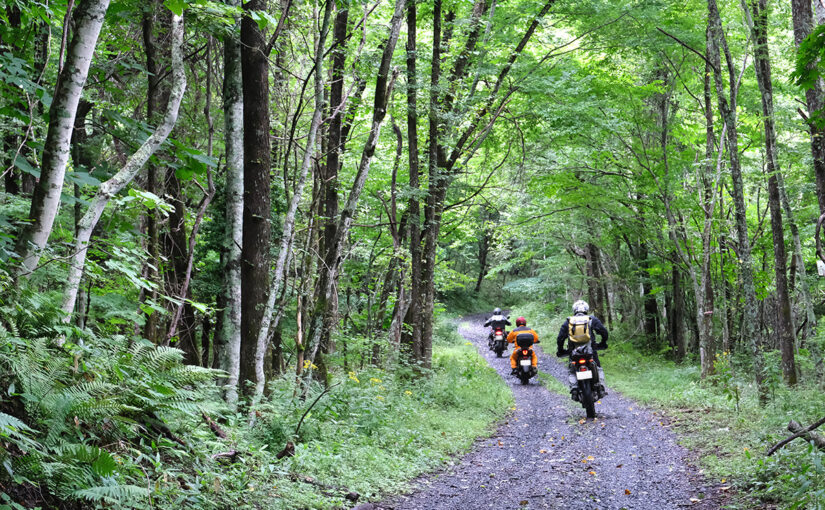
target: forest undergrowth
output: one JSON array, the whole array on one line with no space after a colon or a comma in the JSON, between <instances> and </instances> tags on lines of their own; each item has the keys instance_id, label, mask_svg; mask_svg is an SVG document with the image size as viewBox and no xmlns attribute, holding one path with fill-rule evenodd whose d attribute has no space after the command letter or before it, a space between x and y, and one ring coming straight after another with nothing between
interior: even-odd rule
<instances>
[{"instance_id":1,"label":"forest undergrowth","mask_svg":"<svg viewBox=\"0 0 825 510\"><path fill-rule=\"evenodd\" d=\"M323 389L315 383L302 399L290 374L271 382L269 395L251 410L255 423L250 426L250 412L233 413L223 401L215 379L221 372L182 364L182 351L120 336L98 337L87 335L56 348L54 340L67 332L46 300L30 294L15 302L3 302L0 344L1 387L9 389L0 397L0 508L335 508L403 490L410 479L443 463L470 446L477 437L492 432L492 426L511 406L512 396L502 380L455 331L455 321L442 316L438 327L431 372L425 377L415 377L411 369L381 370L360 362L353 353L334 370L330 390L311 406ZM294 450L278 459L288 442L294 444Z\"/></svg>"}]
</instances>

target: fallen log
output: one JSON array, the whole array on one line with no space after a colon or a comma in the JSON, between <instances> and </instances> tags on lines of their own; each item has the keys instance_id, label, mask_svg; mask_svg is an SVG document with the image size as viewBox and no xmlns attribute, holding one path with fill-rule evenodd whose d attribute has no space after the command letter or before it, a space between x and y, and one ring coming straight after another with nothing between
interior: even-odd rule
<instances>
[{"instance_id":1,"label":"fallen log","mask_svg":"<svg viewBox=\"0 0 825 510\"><path fill-rule=\"evenodd\" d=\"M803 436L821 449L825 450L825 437L812 432L814 430L823 424L825 424L825 418L823 418L807 427L803 428L798 422L791 420L788 425L788 430L795 433L794 434L776 444L768 450L766 455L770 456L778 450L786 445L795 439Z\"/></svg>"}]
</instances>

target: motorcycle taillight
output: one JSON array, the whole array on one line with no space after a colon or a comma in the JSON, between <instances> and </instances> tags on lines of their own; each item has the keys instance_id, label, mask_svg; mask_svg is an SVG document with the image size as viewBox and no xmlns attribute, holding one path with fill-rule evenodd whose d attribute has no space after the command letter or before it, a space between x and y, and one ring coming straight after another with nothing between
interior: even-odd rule
<instances>
[{"instance_id":1,"label":"motorcycle taillight","mask_svg":"<svg viewBox=\"0 0 825 510\"><path fill-rule=\"evenodd\" d=\"M527 350L523 350L522 353L522 354L526 356L527 354L528 356L528 352Z\"/></svg>"}]
</instances>

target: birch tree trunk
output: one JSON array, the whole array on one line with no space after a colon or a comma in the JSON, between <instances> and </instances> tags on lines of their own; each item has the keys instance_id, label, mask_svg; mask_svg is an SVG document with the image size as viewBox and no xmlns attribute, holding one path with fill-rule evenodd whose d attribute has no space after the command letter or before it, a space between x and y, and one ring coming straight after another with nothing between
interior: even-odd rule
<instances>
[{"instance_id":1,"label":"birch tree trunk","mask_svg":"<svg viewBox=\"0 0 825 510\"><path fill-rule=\"evenodd\" d=\"M95 48L110 0L85 0L78 6L75 16L75 29L64 66L59 75L49 113L49 125L43 152L40 180L34 190L29 216L30 221L24 226L18 238L16 249L21 261L16 270L16 277L27 277L37 267L42 249L46 246L59 206L70 149L70 142L77 110Z\"/></svg>"},{"instance_id":2,"label":"birch tree trunk","mask_svg":"<svg viewBox=\"0 0 825 510\"><path fill-rule=\"evenodd\" d=\"M226 234L225 238L226 262L225 270L226 286L224 291L226 303L223 313L223 329L222 338L225 343L221 351L221 366L228 374L224 399L232 406L237 402L240 365L241 332L241 248L243 241L243 194L244 190L243 173L243 89L241 69L241 43L236 37L239 33L239 22L236 21L233 36L224 38L224 86L223 95L224 109L226 164L227 171L226 184ZM234 7L238 7L242 0L230 0L229 4Z\"/></svg>"},{"instance_id":3,"label":"birch tree trunk","mask_svg":"<svg viewBox=\"0 0 825 510\"><path fill-rule=\"evenodd\" d=\"M109 200L131 182L146 162L166 139L176 123L180 106L186 86L182 50L184 31L183 16L172 15L172 86L168 105L162 121L155 131L138 149L115 175L101 184L79 224L68 279L63 298L62 309L65 313L64 322L69 322L74 308L80 282L85 265L85 260L90 238Z\"/></svg>"}]
</instances>

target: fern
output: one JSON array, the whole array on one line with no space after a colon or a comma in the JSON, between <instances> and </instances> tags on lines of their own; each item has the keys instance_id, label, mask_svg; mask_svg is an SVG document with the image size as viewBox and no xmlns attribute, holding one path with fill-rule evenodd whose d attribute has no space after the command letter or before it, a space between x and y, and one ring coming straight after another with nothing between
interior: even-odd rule
<instances>
[{"instance_id":1,"label":"fern","mask_svg":"<svg viewBox=\"0 0 825 510\"><path fill-rule=\"evenodd\" d=\"M149 494L147 488L131 485L113 485L111 486L97 486L75 491L72 495L79 499L84 499L88 501L103 502L111 504L121 504L133 507L138 506L144 506L140 503L144 501L148 502Z\"/></svg>"}]
</instances>

